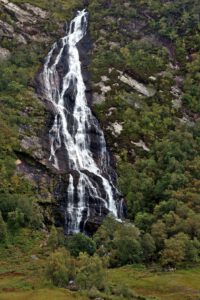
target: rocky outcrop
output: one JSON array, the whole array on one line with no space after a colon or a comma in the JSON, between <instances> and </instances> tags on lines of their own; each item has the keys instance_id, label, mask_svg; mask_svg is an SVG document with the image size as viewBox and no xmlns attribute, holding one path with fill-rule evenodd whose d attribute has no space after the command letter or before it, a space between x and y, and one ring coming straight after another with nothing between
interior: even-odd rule
<instances>
[{"instance_id":1,"label":"rocky outcrop","mask_svg":"<svg viewBox=\"0 0 200 300\"><path fill-rule=\"evenodd\" d=\"M6 0L0 0L1 5L3 6L10 15L15 17L17 21L19 21L21 23L36 23L38 19L32 18L32 16L29 12L22 9L18 6Z\"/></svg>"},{"instance_id":2,"label":"rocky outcrop","mask_svg":"<svg viewBox=\"0 0 200 300\"><path fill-rule=\"evenodd\" d=\"M20 44L26 44L27 42L25 38L22 34L18 33L16 33L14 27L6 22L3 22L1 19L0 21L0 38L4 39L5 38L9 39L7 40L15 39Z\"/></svg>"},{"instance_id":3,"label":"rocky outcrop","mask_svg":"<svg viewBox=\"0 0 200 300\"><path fill-rule=\"evenodd\" d=\"M0 61L8 59L10 56L10 51L4 48L0 47Z\"/></svg>"},{"instance_id":4,"label":"rocky outcrop","mask_svg":"<svg viewBox=\"0 0 200 300\"><path fill-rule=\"evenodd\" d=\"M29 41L40 42L49 42L49 37L45 34L41 32L40 25L43 21L49 17L48 12L43 10L28 3L26 3L22 6L19 6L9 1L5 0L0 0L1 7L0 8L4 14L7 14L12 20L12 24L9 24L3 20L0 19L0 38L15 39L20 44L25 44Z\"/></svg>"},{"instance_id":5,"label":"rocky outcrop","mask_svg":"<svg viewBox=\"0 0 200 300\"><path fill-rule=\"evenodd\" d=\"M140 142L135 142L131 141L131 145L132 144L138 147L143 149L145 151L149 152L150 150L146 145L143 140L138 141Z\"/></svg>"},{"instance_id":6,"label":"rocky outcrop","mask_svg":"<svg viewBox=\"0 0 200 300\"><path fill-rule=\"evenodd\" d=\"M48 17L48 13L40 8L38 7L36 7L28 3L26 3L23 5L24 9L17 5L7 0L0 0L1 5L5 8L5 10L19 22L22 23L36 24L38 22L38 18L42 19L46 19Z\"/></svg>"},{"instance_id":7,"label":"rocky outcrop","mask_svg":"<svg viewBox=\"0 0 200 300\"><path fill-rule=\"evenodd\" d=\"M122 123L118 123L117 121L111 124L107 127L108 128L106 129L111 131L113 136L118 137L121 133L123 130L123 125Z\"/></svg>"},{"instance_id":8,"label":"rocky outcrop","mask_svg":"<svg viewBox=\"0 0 200 300\"><path fill-rule=\"evenodd\" d=\"M35 15L36 17L41 19L45 19L49 17L49 13L46 11L38 7L36 7L28 3L26 3L22 6L24 6L26 10L30 12L30 13Z\"/></svg>"},{"instance_id":9,"label":"rocky outcrop","mask_svg":"<svg viewBox=\"0 0 200 300\"><path fill-rule=\"evenodd\" d=\"M128 85L134 89L141 94L147 97L152 97L154 96L156 92L153 88L149 88L144 85L145 84L140 83L131 77L126 74L123 74L123 73L119 71L119 74L118 79L122 82Z\"/></svg>"}]
</instances>

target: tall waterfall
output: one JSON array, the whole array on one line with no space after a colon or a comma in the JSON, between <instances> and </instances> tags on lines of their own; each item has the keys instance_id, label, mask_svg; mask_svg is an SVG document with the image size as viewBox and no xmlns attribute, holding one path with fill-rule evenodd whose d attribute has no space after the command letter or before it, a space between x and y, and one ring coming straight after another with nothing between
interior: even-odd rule
<instances>
[{"instance_id":1,"label":"tall waterfall","mask_svg":"<svg viewBox=\"0 0 200 300\"><path fill-rule=\"evenodd\" d=\"M83 79L80 60L77 45L87 33L88 17L88 13L84 10L77 13L77 15L71 22L68 31L64 37L54 44L46 59L41 76L43 83L43 96L54 106L55 116L54 123L49 133L50 138L51 152L49 160L56 169L61 170L63 161L59 159L59 152L65 152L65 158L69 175L68 181L66 185L66 201L64 209L65 225L65 229L67 233L78 232L83 229L84 225L91 216L101 216L102 211L110 212L116 217L118 217L116 200L119 194L114 185L112 177L113 171L110 165L110 160L105 141L104 135L97 120L92 113L87 103L86 93L86 87Z\"/></svg>"}]
</instances>

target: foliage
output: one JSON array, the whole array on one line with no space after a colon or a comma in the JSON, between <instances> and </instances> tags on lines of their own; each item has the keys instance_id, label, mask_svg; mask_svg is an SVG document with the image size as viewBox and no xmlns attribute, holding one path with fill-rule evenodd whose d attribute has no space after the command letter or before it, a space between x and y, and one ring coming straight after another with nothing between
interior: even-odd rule
<instances>
[{"instance_id":1,"label":"foliage","mask_svg":"<svg viewBox=\"0 0 200 300\"><path fill-rule=\"evenodd\" d=\"M89 237L84 234L80 233L78 233L73 235L65 238L65 246L72 256L78 257L81 252L84 252L90 255L92 255L95 253L96 249L96 245L94 241Z\"/></svg>"},{"instance_id":2,"label":"foliage","mask_svg":"<svg viewBox=\"0 0 200 300\"><path fill-rule=\"evenodd\" d=\"M87 254L85 253L81 253L78 258L78 268L76 278L76 282L79 289L89 290L93 287L94 287L98 290L104 290L106 286L106 271L104 267L103 262L100 258L100 257L95 254L95 255L91 257Z\"/></svg>"},{"instance_id":3,"label":"foliage","mask_svg":"<svg viewBox=\"0 0 200 300\"><path fill-rule=\"evenodd\" d=\"M0 210L0 243L4 243L6 242L8 237L7 234L7 226L3 219L3 218Z\"/></svg>"},{"instance_id":4,"label":"foliage","mask_svg":"<svg viewBox=\"0 0 200 300\"><path fill-rule=\"evenodd\" d=\"M109 258L109 262L111 266L117 266L141 262L142 258L142 250L140 242L140 238L138 229L131 224L127 223L120 223L115 220L112 216L108 216L105 220L102 225L95 234L94 239L97 245L97 252L100 256L105 257L105 256Z\"/></svg>"},{"instance_id":5,"label":"foliage","mask_svg":"<svg viewBox=\"0 0 200 300\"><path fill-rule=\"evenodd\" d=\"M58 248L59 244L59 238L57 230L55 226L53 225L51 228L48 240L48 245L51 249L56 250L54 249Z\"/></svg>"},{"instance_id":6,"label":"foliage","mask_svg":"<svg viewBox=\"0 0 200 300\"><path fill-rule=\"evenodd\" d=\"M106 101L94 107L95 112L105 132L109 147L117 159L117 169L119 176L118 185L124 196L127 204L128 218L138 227L118 223L114 220L107 219L97 232L93 240L80 234L67 238L63 245L76 257L83 251L93 256L96 246L98 255L108 257L111 267L132 263L160 261L163 266L199 261L200 225L200 208L199 204L200 182L199 170L200 166L199 147L200 142L199 101L200 92L199 87L200 44L199 31L200 27L199 18L200 7L199 1L183 0L172 1L150 0L134 1L112 0L88 1L88 9L90 13L90 33L95 45L91 58L91 76L94 91L100 92L100 85L94 85L102 80L101 76L107 76L108 80L105 84L111 86L111 91L106 94ZM18 231L26 227L39 229L42 224L41 210L37 204L40 197L36 189L16 172L16 161L21 150L20 143L21 135L35 135L47 125L45 111L33 95L34 78L49 47L52 42L31 41L24 45L14 40L2 38L2 47L8 48L12 55L7 61L1 62L0 87L0 140L3 141L0 146L0 201L2 237ZM38 25L39 30L53 40L60 34L58 22L70 17L78 6L83 6L80 0L65 1L29 0L33 4L49 11L49 19ZM148 98L119 81L119 71L137 80L156 93ZM53 249L61 245L56 229L52 227L48 245ZM113 135L112 125L116 121L123 125L123 132L117 136ZM1 14L10 24L15 25L15 19L4 10ZM172 248L179 247L180 251L178 259ZM177 107L173 102L182 99L182 107ZM135 145L142 140L147 148ZM15 3L24 4L25 0L14 0Z\"/></svg>"},{"instance_id":7,"label":"foliage","mask_svg":"<svg viewBox=\"0 0 200 300\"><path fill-rule=\"evenodd\" d=\"M64 248L60 248L50 255L46 271L47 277L57 286L62 287L66 287L69 281L69 280L74 279L75 274L75 270L74 261L71 257L69 253Z\"/></svg>"},{"instance_id":8,"label":"foliage","mask_svg":"<svg viewBox=\"0 0 200 300\"><path fill-rule=\"evenodd\" d=\"M9 227L11 230L15 230L19 228L20 227L29 226L35 229L37 229L41 228L43 220L43 218L38 206L34 201L35 200L31 198L26 195L16 194L15 194L4 193L0 194L0 209L4 218L8 223Z\"/></svg>"},{"instance_id":9,"label":"foliage","mask_svg":"<svg viewBox=\"0 0 200 300\"><path fill-rule=\"evenodd\" d=\"M48 265L46 271L47 277L51 280L54 285L61 287L65 287L70 283L68 282L74 280L76 285L78 289L89 290L92 288L96 288L98 290L104 290L106 285L105 276L105 270L103 262L99 257L100 256L95 255L91 257L85 253L81 253L77 259L73 258L68 251L64 248L59 248L51 254L48 260Z\"/></svg>"},{"instance_id":10,"label":"foliage","mask_svg":"<svg viewBox=\"0 0 200 300\"><path fill-rule=\"evenodd\" d=\"M166 240L165 241L165 245L164 249L161 253L161 264L164 266L169 266L174 267L180 264L181 262L186 261L191 261L195 262L199 261L199 256L198 258L199 252L200 244L197 240L195 241L191 241L187 235L183 233L178 233L178 234Z\"/></svg>"},{"instance_id":11,"label":"foliage","mask_svg":"<svg viewBox=\"0 0 200 300\"><path fill-rule=\"evenodd\" d=\"M186 235L195 258L199 258L198 246L192 246L200 241L198 228L199 220L199 169L200 165L199 148L199 61L200 55L199 30L200 26L199 19L200 6L198 0L170 1L153 0L133 1L128 4L121 0L109 1L95 1L90 2L91 22L90 27L92 36L95 41L95 49L92 54L91 71L95 92L101 94L99 83L103 81L103 76L108 78L105 84L111 87L111 91L106 94L106 100L94 107L96 113L106 134L108 144L117 159L118 185L126 200L128 212L128 218L141 230L140 245L142 249L144 262L151 262L155 260L166 261L170 251L168 243L181 243L179 237ZM110 257L116 257L115 235L112 228L108 231L103 227L96 233L101 237L96 238L98 253L109 253ZM143 84L148 88L152 88L157 92L151 97L146 97L119 81L119 74L127 75ZM124 127L120 135L113 135L112 125L116 122ZM179 260L179 264L191 261L184 250L184 259ZM147 148L143 148L135 145L142 141ZM178 100L182 100L179 107L173 103ZM125 252L125 243L121 254Z\"/></svg>"}]
</instances>

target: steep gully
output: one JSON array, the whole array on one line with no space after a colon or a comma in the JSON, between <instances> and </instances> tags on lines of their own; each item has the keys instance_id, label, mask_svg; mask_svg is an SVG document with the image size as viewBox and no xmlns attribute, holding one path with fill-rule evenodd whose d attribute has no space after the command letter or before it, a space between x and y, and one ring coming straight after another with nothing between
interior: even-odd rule
<instances>
[{"instance_id":1,"label":"steep gully","mask_svg":"<svg viewBox=\"0 0 200 300\"><path fill-rule=\"evenodd\" d=\"M109 154L107 150L104 135L97 120L88 105L86 95L86 87L83 79L78 48L78 44L87 33L88 21L88 13L84 10L77 13L77 15L71 22L68 31L64 37L54 44L46 59L40 78L42 89L42 98L50 102L54 109L54 123L49 133L50 145L50 156L49 160L53 167L58 170L66 169L69 176L66 185L66 198L63 204L64 220L65 232L69 234L85 230L86 224L92 218L104 216L110 212L117 218L121 218L123 214L123 201L120 194L115 186L115 173L111 166ZM66 166L63 166L63 160L59 158L65 156L65 162Z\"/></svg>"}]
</instances>

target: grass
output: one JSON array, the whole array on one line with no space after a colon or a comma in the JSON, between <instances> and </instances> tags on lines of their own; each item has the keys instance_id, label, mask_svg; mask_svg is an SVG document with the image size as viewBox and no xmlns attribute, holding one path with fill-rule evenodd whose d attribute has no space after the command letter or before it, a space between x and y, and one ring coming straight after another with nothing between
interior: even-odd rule
<instances>
[{"instance_id":1,"label":"grass","mask_svg":"<svg viewBox=\"0 0 200 300\"><path fill-rule=\"evenodd\" d=\"M49 300L80 299L85 300L86 298L78 293L74 293L64 289L55 288L45 277L45 267L47 258L49 254L49 250L45 243L46 238L45 233L34 233L26 229L21 232L18 237L16 237L14 241L15 245L11 245L7 248L0 247L0 300L8 300L12 299L21 300L44 300L48 299Z\"/></svg>"},{"instance_id":2,"label":"grass","mask_svg":"<svg viewBox=\"0 0 200 300\"><path fill-rule=\"evenodd\" d=\"M84 300L88 299L83 296L76 294L78 293L73 293L67 290L61 289L39 289L41 290L33 291L35 290L24 292L9 292L5 293L5 292L1 295L0 293L0 300L28 300L26 299L33 300L80 300Z\"/></svg>"},{"instance_id":3,"label":"grass","mask_svg":"<svg viewBox=\"0 0 200 300\"><path fill-rule=\"evenodd\" d=\"M153 272L145 268L141 268L129 266L113 270L109 270L108 277L109 282L113 285L121 284L128 287L132 289L140 295L151 297L155 297L159 299L166 300L195 300L200 299L200 288L199 284L200 280L200 267L193 268L186 270L177 270L173 272Z\"/></svg>"},{"instance_id":4,"label":"grass","mask_svg":"<svg viewBox=\"0 0 200 300\"><path fill-rule=\"evenodd\" d=\"M68 290L53 287L51 283L45 278L45 267L50 251L45 244L46 237L45 233L33 233L26 229L21 232L19 236L15 238L14 245L7 248L0 247L0 300L44 300L63 300L71 300L75 299L85 300L89 299L85 295L77 292L72 292ZM145 268L144 266L128 266L120 268L108 270L107 279L109 286L116 287L122 286L130 289L139 295L147 297L149 299L172 300L196 300L200 299L200 267L196 267L183 270L177 270L173 272L160 272Z\"/></svg>"}]
</instances>

